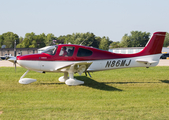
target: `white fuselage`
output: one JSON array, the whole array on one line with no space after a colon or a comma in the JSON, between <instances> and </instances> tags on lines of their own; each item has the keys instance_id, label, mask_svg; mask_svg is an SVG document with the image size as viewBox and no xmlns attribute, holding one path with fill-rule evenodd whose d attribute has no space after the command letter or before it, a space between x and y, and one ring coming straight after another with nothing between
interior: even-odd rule
<instances>
[{"instance_id":1,"label":"white fuselage","mask_svg":"<svg viewBox=\"0 0 169 120\"><path fill-rule=\"evenodd\" d=\"M57 71L57 68L60 68L64 66L69 65L73 63L88 62L93 62L87 70L88 71L99 71L103 70L118 69L122 68L139 67L149 67L156 66L158 63L160 58L161 54L154 54L156 55L151 55L135 57L128 58L112 59L100 60L82 61L40 61L22 60L17 60L17 63L23 67L30 70L37 71L54 72L60 72L62 71ZM158 62L153 63L149 64L150 63L137 62L138 59L143 59L149 61L158 61Z\"/></svg>"}]
</instances>

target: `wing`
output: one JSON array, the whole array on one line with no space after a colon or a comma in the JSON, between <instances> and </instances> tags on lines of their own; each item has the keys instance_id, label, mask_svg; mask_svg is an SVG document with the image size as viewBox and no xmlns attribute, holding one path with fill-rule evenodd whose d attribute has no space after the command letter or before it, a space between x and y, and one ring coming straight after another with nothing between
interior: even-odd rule
<instances>
[{"instance_id":1,"label":"wing","mask_svg":"<svg viewBox=\"0 0 169 120\"><path fill-rule=\"evenodd\" d=\"M59 68L56 68L55 70L63 72L67 72L71 71L75 73L79 73L79 75L80 75L87 70L92 63L93 62L80 62L78 63L72 63L68 65L63 66Z\"/></svg>"}]
</instances>

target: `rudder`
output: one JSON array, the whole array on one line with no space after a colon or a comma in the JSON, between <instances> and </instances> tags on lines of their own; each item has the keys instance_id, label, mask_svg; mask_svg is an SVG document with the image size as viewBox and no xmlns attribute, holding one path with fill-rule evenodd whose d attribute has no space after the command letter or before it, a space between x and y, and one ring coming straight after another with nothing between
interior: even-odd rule
<instances>
[{"instance_id":1,"label":"rudder","mask_svg":"<svg viewBox=\"0 0 169 120\"><path fill-rule=\"evenodd\" d=\"M166 32L155 32L148 42L145 47L140 53L140 54L144 55L159 54L161 53L165 37Z\"/></svg>"}]
</instances>

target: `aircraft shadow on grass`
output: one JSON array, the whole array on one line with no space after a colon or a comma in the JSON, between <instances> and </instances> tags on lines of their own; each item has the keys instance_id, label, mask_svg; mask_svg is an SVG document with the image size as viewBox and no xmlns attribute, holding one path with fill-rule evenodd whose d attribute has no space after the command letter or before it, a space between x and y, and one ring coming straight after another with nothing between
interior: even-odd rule
<instances>
[{"instance_id":1,"label":"aircraft shadow on grass","mask_svg":"<svg viewBox=\"0 0 169 120\"><path fill-rule=\"evenodd\" d=\"M134 83L134 84L147 83L159 83L161 82L104 82L102 83L109 84L133 84Z\"/></svg>"},{"instance_id":2,"label":"aircraft shadow on grass","mask_svg":"<svg viewBox=\"0 0 169 120\"><path fill-rule=\"evenodd\" d=\"M102 82L98 82L88 77L84 76L77 76L74 78L82 80L86 83L83 84L83 86L85 86L97 89L101 90L110 91L121 91L123 90L110 86L109 86Z\"/></svg>"},{"instance_id":3,"label":"aircraft shadow on grass","mask_svg":"<svg viewBox=\"0 0 169 120\"><path fill-rule=\"evenodd\" d=\"M88 77L84 76L75 76L76 79L83 80L84 82L85 83L81 86L85 86L90 87L96 89L108 91L121 91L123 90L110 86L106 85L106 83L100 82L98 82ZM64 83L40 83L44 85L49 84L47 85L52 84L66 84Z\"/></svg>"},{"instance_id":4,"label":"aircraft shadow on grass","mask_svg":"<svg viewBox=\"0 0 169 120\"><path fill-rule=\"evenodd\" d=\"M161 82L169 84L169 80L160 80Z\"/></svg>"},{"instance_id":5,"label":"aircraft shadow on grass","mask_svg":"<svg viewBox=\"0 0 169 120\"><path fill-rule=\"evenodd\" d=\"M162 83L166 83L169 84L169 80L160 80L161 82L103 82L98 82L88 77L84 76L75 76L76 79L83 80L85 83L82 85L85 86L90 87L96 89L108 91L123 91L123 90L107 85L108 84L131 84L135 83L133 84L148 83L159 83L164 82ZM50 85L55 84L66 84L64 83L40 83L44 85L49 84L47 85L52 84Z\"/></svg>"}]
</instances>

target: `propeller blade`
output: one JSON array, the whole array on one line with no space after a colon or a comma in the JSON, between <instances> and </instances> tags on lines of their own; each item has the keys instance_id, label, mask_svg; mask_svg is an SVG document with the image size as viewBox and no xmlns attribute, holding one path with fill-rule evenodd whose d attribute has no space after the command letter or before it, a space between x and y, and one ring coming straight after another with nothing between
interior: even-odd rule
<instances>
[{"instance_id":1,"label":"propeller blade","mask_svg":"<svg viewBox=\"0 0 169 120\"><path fill-rule=\"evenodd\" d=\"M14 57L16 57L16 41L15 39L14 46Z\"/></svg>"},{"instance_id":2,"label":"propeller blade","mask_svg":"<svg viewBox=\"0 0 169 120\"><path fill-rule=\"evenodd\" d=\"M16 72L16 65L17 61L16 52L16 41L15 39L14 46L14 55L15 59L14 63L15 67L15 74Z\"/></svg>"},{"instance_id":3,"label":"propeller blade","mask_svg":"<svg viewBox=\"0 0 169 120\"><path fill-rule=\"evenodd\" d=\"M15 74L16 72L16 61L14 62L15 66Z\"/></svg>"},{"instance_id":4,"label":"propeller blade","mask_svg":"<svg viewBox=\"0 0 169 120\"><path fill-rule=\"evenodd\" d=\"M16 71L16 64L17 62L16 57L12 57L7 60L11 62L14 64L15 68L15 73Z\"/></svg>"}]
</instances>

